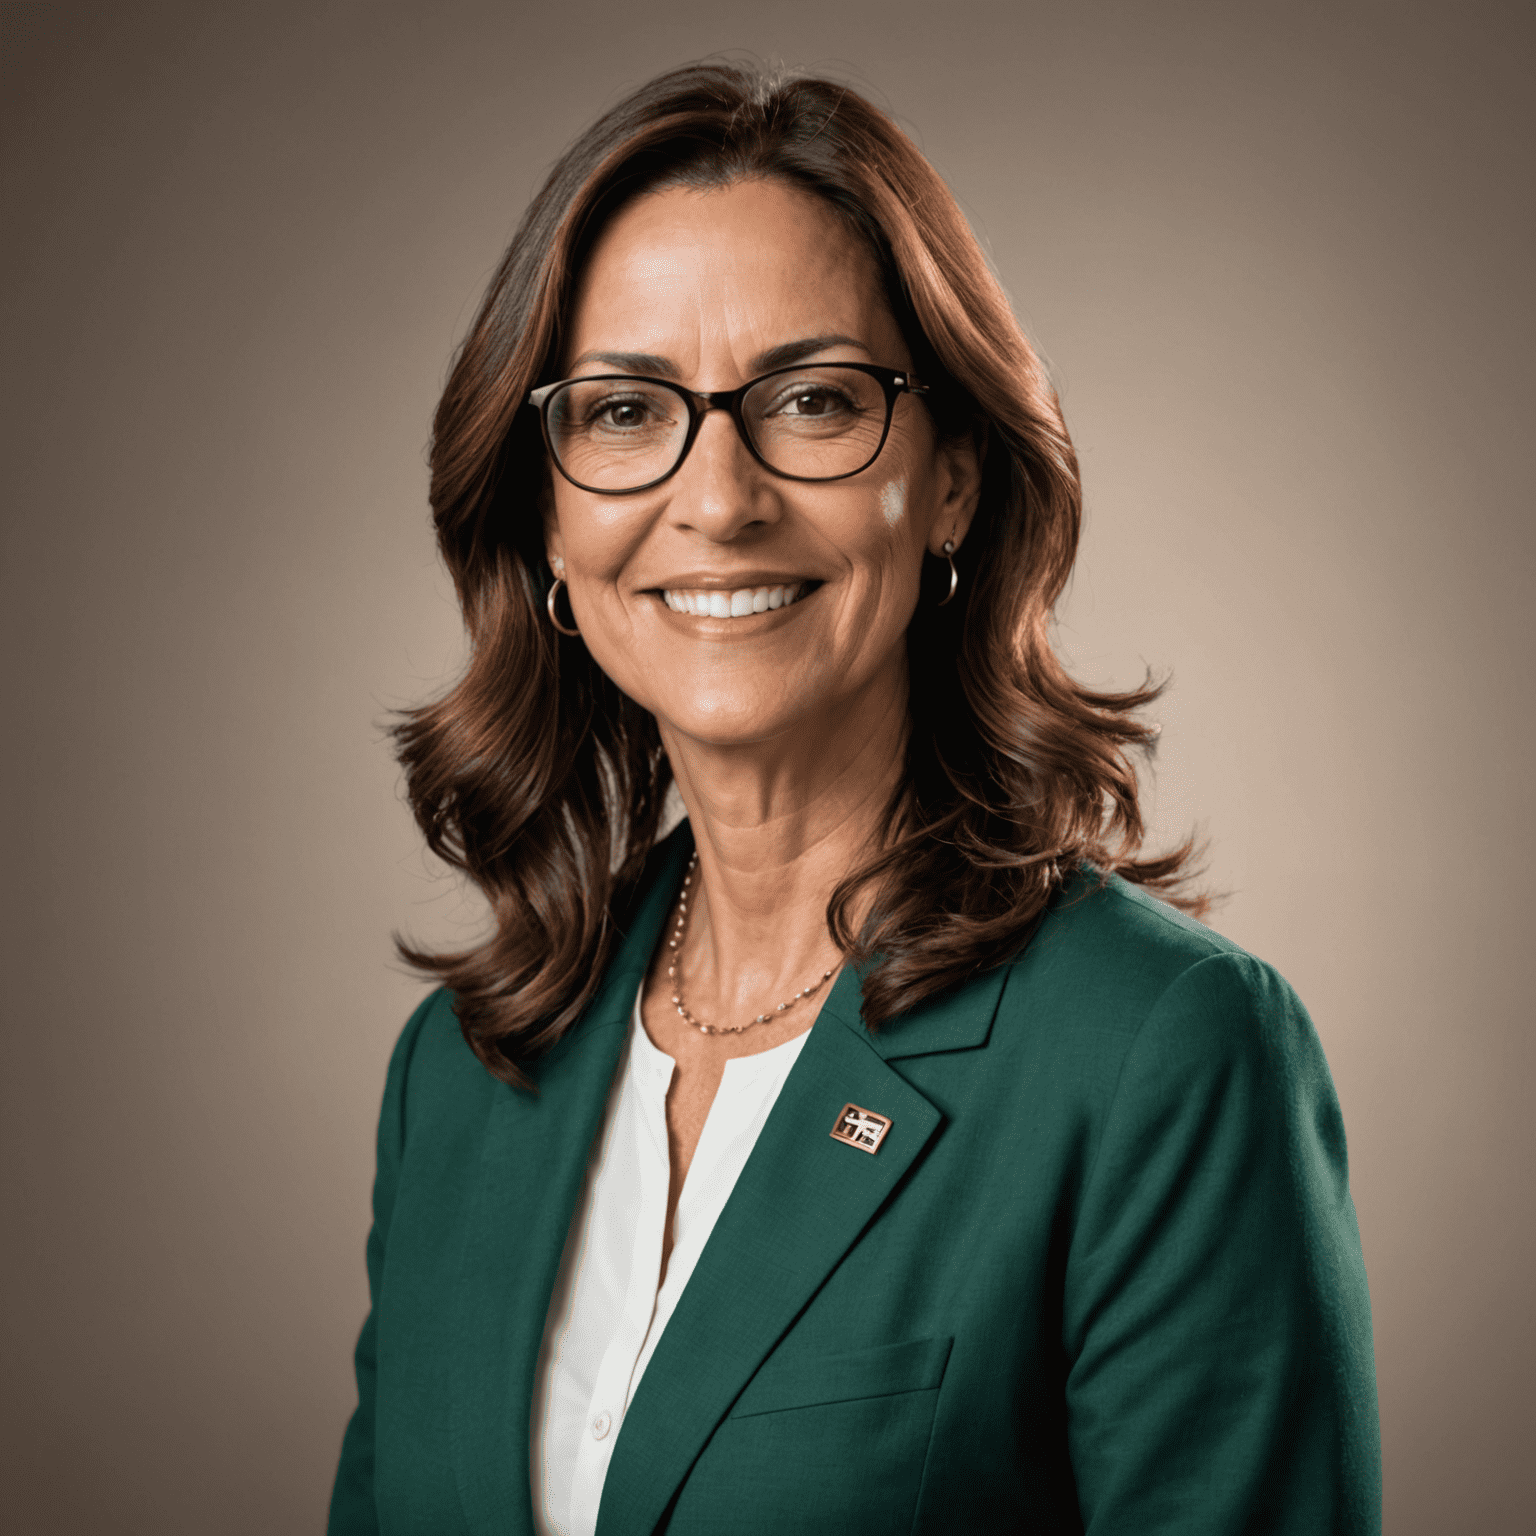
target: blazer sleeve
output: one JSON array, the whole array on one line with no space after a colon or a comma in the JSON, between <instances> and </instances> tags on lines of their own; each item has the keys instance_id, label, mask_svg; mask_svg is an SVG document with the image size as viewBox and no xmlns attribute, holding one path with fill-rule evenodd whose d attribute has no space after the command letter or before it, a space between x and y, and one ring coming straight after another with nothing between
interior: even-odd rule
<instances>
[{"instance_id":1,"label":"blazer sleeve","mask_svg":"<svg viewBox=\"0 0 1536 1536\"><path fill-rule=\"evenodd\" d=\"M1377 1533L1380 1528L1380 1462L1370 1310L1357 1224L1348 1189L1343 1121L1320 1044L1301 1002L1273 969L1239 952L1208 957L1183 972L1158 999L1126 1054L1082 1198L1067 1260L1064 1300L1069 1445L1085 1530L1089 1536L1226 1533Z\"/></svg>"},{"instance_id":2,"label":"blazer sleeve","mask_svg":"<svg viewBox=\"0 0 1536 1536\"><path fill-rule=\"evenodd\" d=\"M428 1013L439 995L433 992L413 1013L395 1046L389 1064L377 1134L376 1174L372 1199L373 1220L365 1251L370 1294L370 1311L359 1336L354 1356L359 1403L347 1426L329 1509L328 1536L375 1536L379 1529L374 1494L374 1428L376 1373L376 1328L388 1238L406 1132L406 1085L411 1059Z\"/></svg>"}]
</instances>

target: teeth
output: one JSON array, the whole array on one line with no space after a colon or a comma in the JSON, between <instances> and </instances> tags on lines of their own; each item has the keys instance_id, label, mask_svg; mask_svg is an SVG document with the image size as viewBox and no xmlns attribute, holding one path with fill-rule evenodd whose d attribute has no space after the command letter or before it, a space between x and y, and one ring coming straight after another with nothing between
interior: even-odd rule
<instances>
[{"instance_id":1,"label":"teeth","mask_svg":"<svg viewBox=\"0 0 1536 1536\"><path fill-rule=\"evenodd\" d=\"M720 618L734 618L767 611L792 604L805 595L807 584L802 582L769 587L745 588L730 592L714 589L664 589L661 594L668 607L677 612Z\"/></svg>"}]
</instances>

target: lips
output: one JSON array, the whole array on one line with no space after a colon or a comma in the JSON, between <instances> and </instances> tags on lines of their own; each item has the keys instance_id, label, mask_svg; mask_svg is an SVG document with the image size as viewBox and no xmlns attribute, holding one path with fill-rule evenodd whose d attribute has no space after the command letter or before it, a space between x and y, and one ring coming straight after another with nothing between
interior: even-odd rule
<instances>
[{"instance_id":1,"label":"lips","mask_svg":"<svg viewBox=\"0 0 1536 1536\"><path fill-rule=\"evenodd\" d=\"M721 589L661 589L660 597L675 612L715 618L738 618L790 606L808 594L818 583L800 581L786 584L745 587L728 591Z\"/></svg>"}]
</instances>

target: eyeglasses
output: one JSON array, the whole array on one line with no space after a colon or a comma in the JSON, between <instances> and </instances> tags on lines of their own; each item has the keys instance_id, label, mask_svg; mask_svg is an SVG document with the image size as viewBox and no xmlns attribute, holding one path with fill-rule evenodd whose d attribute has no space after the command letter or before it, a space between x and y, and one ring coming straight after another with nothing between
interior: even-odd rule
<instances>
[{"instance_id":1,"label":"eyeglasses","mask_svg":"<svg viewBox=\"0 0 1536 1536\"><path fill-rule=\"evenodd\" d=\"M579 488L604 495L646 490L668 479L683 463L709 410L727 410L754 459L778 476L799 481L831 481L856 475L876 460L888 435L898 395L928 393L909 373L864 363L808 364L769 372L732 391L694 392L659 379L623 374L582 377L549 384L531 391L527 404L539 410L546 444L560 474Z\"/></svg>"}]
</instances>

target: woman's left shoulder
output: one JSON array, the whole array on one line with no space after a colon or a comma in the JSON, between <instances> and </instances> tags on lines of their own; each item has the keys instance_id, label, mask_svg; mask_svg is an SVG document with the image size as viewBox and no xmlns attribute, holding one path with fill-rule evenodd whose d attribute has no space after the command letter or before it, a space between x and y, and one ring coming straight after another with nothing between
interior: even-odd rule
<instances>
[{"instance_id":1,"label":"woman's left shoulder","mask_svg":"<svg viewBox=\"0 0 1536 1536\"><path fill-rule=\"evenodd\" d=\"M1019 1124L1031 1130L1032 1168L1053 1168L1063 1234L1061 1337L1070 1365L1066 1391L1073 1471L1085 1519L1117 1529L1379 1530L1379 1462L1369 1297L1349 1181L1343 1120L1320 1044L1304 1006L1274 967L1123 880L1088 875L1057 904L1010 970L991 1037L1014 1062Z\"/></svg>"},{"instance_id":2,"label":"woman's left shoulder","mask_svg":"<svg viewBox=\"0 0 1536 1536\"><path fill-rule=\"evenodd\" d=\"M1097 1057L1105 1070L1117 1072L1125 1054L1139 1040L1162 1058L1185 1057L1207 1061L1245 1056L1320 1059L1312 1023L1295 991L1272 965L1121 877L1086 870L1062 893L1023 952L1011 964L998 1008L1005 1035L1016 1029L1028 1034L1049 1019L1067 1047Z\"/></svg>"}]
</instances>

